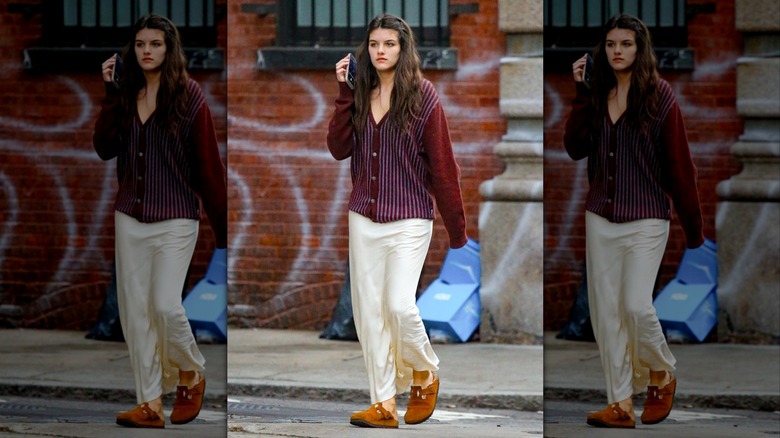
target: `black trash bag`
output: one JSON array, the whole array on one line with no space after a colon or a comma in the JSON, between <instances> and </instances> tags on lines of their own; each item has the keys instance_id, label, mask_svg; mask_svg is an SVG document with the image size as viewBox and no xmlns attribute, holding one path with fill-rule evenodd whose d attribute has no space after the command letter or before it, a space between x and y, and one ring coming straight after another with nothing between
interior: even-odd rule
<instances>
[{"instance_id":1,"label":"black trash bag","mask_svg":"<svg viewBox=\"0 0 780 438\"><path fill-rule=\"evenodd\" d=\"M115 263L112 266L112 279L107 291L105 300L99 312L98 321L86 335L85 338L98 340L124 342L124 338L121 326L119 312L117 291L116 268Z\"/></svg>"},{"instance_id":2,"label":"black trash bag","mask_svg":"<svg viewBox=\"0 0 780 438\"><path fill-rule=\"evenodd\" d=\"M569 319L556 336L556 338L569 340L594 342L595 338L593 332L589 311L589 305L586 268L583 268L581 285L574 303L569 314Z\"/></svg>"},{"instance_id":3,"label":"black trash bag","mask_svg":"<svg viewBox=\"0 0 780 438\"><path fill-rule=\"evenodd\" d=\"M334 309L331 320L328 325L324 328L319 337L325 339L346 340L357 341L358 339L355 327L352 308L352 304L350 286L350 280L349 263L347 260L346 275L345 282L339 299Z\"/></svg>"}]
</instances>

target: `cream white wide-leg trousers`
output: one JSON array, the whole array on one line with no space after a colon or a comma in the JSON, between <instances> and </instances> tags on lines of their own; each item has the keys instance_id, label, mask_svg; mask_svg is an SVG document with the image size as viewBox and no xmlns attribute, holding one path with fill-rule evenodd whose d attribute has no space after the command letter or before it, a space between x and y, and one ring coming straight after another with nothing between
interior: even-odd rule
<instances>
[{"instance_id":1,"label":"cream white wide-leg trousers","mask_svg":"<svg viewBox=\"0 0 780 438\"><path fill-rule=\"evenodd\" d=\"M408 219L387 223L375 223L359 214L349 211L349 254L353 315L367 370L372 404L390 399L398 393L405 392L412 382L412 371L437 371L439 360L432 349L416 304L416 290L432 236L432 221L425 219Z\"/></svg>"},{"instance_id":2,"label":"cream white wide-leg trousers","mask_svg":"<svg viewBox=\"0 0 780 438\"><path fill-rule=\"evenodd\" d=\"M141 223L128 215L115 211L115 231L118 298L121 323L135 378L137 400L139 404L152 400L175 389L179 371L203 371L205 360L197 346L182 304L181 296L187 271L195 248L198 232L198 221L189 219L175 219L152 223Z\"/></svg>"},{"instance_id":3,"label":"cream white wide-leg trousers","mask_svg":"<svg viewBox=\"0 0 780 438\"><path fill-rule=\"evenodd\" d=\"M676 361L669 349L652 303L654 285L669 234L669 221L660 219L645 219L624 223L612 223L594 213L586 212L586 259L589 305L593 330L599 348L606 384L608 403L615 403L643 391L649 380L649 371L672 371Z\"/></svg>"}]
</instances>

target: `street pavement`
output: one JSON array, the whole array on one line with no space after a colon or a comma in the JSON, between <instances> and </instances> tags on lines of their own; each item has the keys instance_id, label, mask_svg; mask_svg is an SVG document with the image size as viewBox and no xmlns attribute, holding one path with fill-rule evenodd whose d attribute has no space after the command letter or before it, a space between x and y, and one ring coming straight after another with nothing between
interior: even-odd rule
<instances>
[{"instance_id":1,"label":"street pavement","mask_svg":"<svg viewBox=\"0 0 780 438\"><path fill-rule=\"evenodd\" d=\"M313 331L255 329L230 329L228 345L201 345L207 360L207 395L206 416L186 428L188 437L210 436L226 423L231 436L359 436L366 431L348 425L348 415L369 405L366 373L358 342L323 340ZM552 436L584 436L595 428L583 427L585 413L606 403L598 351L594 343L556 340L553 333L545 334L545 347L472 343L433 346L440 359L441 392L437 412L428 424L410 428L402 424L397 436L480 436L487 431L496 432L484 436L541 436L542 410L549 406L550 418L565 419L544 424L544 434ZM122 429L112 425L115 412L135 404L133 380L125 344L87 340L82 332L27 330L0 330L0 433L23 436L52 436L53 421L10 406L31 406L30 399L104 401L97 419L75 413L57 416L59 423L68 423L66 436L123 436L94 434L100 428ZM720 344L674 345L670 347L677 360L678 389L674 414L662 427L678 423L728 435L729 422L714 422L705 413L715 408L718 419L725 409L759 412L768 423L780 410L780 346ZM399 396L399 411L405 409L407 396ZM751 422L751 416L734 414L740 421ZM636 397L637 413L641 413L642 397ZM768 428L770 434L780 435L780 427ZM56 401L48 401L49 409L57 409ZM185 430L169 425L166 430ZM169 411L172 398L165 400Z\"/></svg>"},{"instance_id":2,"label":"street pavement","mask_svg":"<svg viewBox=\"0 0 780 438\"><path fill-rule=\"evenodd\" d=\"M99 401L89 401L35 397L0 396L0 436L32 438L43 437L116 438L160 438L225 437L227 424L224 405L219 409L214 409L207 405L203 407L198 417L190 423L182 425L174 425L168 422L163 429L135 429L122 427L115 424L115 413L128 409L128 404ZM163 411L168 417L172 411L169 403Z\"/></svg>"},{"instance_id":3,"label":"street pavement","mask_svg":"<svg viewBox=\"0 0 780 438\"><path fill-rule=\"evenodd\" d=\"M230 396L247 395L262 397L280 397L338 401L370 403L365 367L359 343L319 339L317 332L309 331L249 329L228 331L228 388ZM542 409L543 379L543 350L541 346L532 346L468 343L464 344L434 345L434 350L440 360L440 401L461 407L493 408L537 411Z\"/></svg>"},{"instance_id":4,"label":"street pavement","mask_svg":"<svg viewBox=\"0 0 780 438\"><path fill-rule=\"evenodd\" d=\"M6 329L0 331L0 436L32 438L39 437L127 438L136 437L152 438L157 437L207 438L225 437L227 412L226 371L226 345L201 345L200 349L206 359L206 395L201 413L195 421L185 425L173 425L168 420L172 407L173 393L163 398L167 424L165 430L131 429L115 425L116 414L134 407L136 403L134 380L126 346L124 342L109 342L84 339L85 332L46 330Z\"/></svg>"},{"instance_id":5,"label":"street pavement","mask_svg":"<svg viewBox=\"0 0 780 438\"><path fill-rule=\"evenodd\" d=\"M112 402L129 403L132 408L136 403L134 380L126 344L122 342L113 342L84 339L85 332L50 330L6 329L0 331L0 395L34 396L83 400L102 400ZM204 344L199 346L206 360L206 403L226 405L226 344Z\"/></svg>"},{"instance_id":6,"label":"street pavement","mask_svg":"<svg viewBox=\"0 0 780 438\"><path fill-rule=\"evenodd\" d=\"M544 422L544 436L552 438L612 438L630 437L635 438L674 437L697 438L737 438L776 437L780 434L780 412L773 412L737 409L707 408L698 408L676 402L668 418L662 422L654 425L643 425L640 420L642 409L639 397L635 402L636 428L629 431L625 429L608 429L593 427L586 424L586 416L588 412L603 409L604 403L592 403L557 401L545 401Z\"/></svg>"},{"instance_id":7,"label":"street pavement","mask_svg":"<svg viewBox=\"0 0 780 438\"><path fill-rule=\"evenodd\" d=\"M235 398L231 396L229 400L229 425L231 438L257 436L316 437L361 438L368 436L472 438L476 437L505 438L542 437L542 411L535 412L501 409L465 408L439 403L432 417L420 425L407 425L403 423L404 407L399 405L400 428L391 430L370 430L350 425L348 421L349 414L366 409L365 402L354 403L240 396Z\"/></svg>"},{"instance_id":8,"label":"street pavement","mask_svg":"<svg viewBox=\"0 0 780 438\"><path fill-rule=\"evenodd\" d=\"M675 373L678 380L674 402L695 407L744 409L768 411L780 411L780 346L712 343L698 344L670 344L670 350L677 360ZM606 407L605 384L597 345L592 342L567 341L556 339L554 333L548 332L544 337L545 400L586 401L602 401Z\"/></svg>"}]
</instances>

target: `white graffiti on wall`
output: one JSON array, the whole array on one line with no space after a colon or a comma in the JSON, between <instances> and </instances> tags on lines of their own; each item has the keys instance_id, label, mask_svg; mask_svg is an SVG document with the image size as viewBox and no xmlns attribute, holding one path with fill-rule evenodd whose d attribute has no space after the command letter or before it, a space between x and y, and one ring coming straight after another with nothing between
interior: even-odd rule
<instances>
[{"instance_id":1,"label":"white graffiti on wall","mask_svg":"<svg viewBox=\"0 0 780 438\"><path fill-rule=\"evenodd\" d=\"M40 125L17 119L8 117L0 116L0 126L5 126L26 132L49 133L70 132L84 125L90 118L92 114L92 103L90 97L76 81L70 78L61 76L56 78L65 85L78 101L80 109L78 116L73 120L56 123L49 125Z\"/></svg>"},{"instance_id":2,"label":"white graffiti on wall","mask_svg":"<svg viewBox=\"0 0 780 438\"><path fill-rule=\"evenodd\" d=\"M57 77L68 89L78 102L81 109L77 116L74 120L64 121L48 125L37 124L18 119L7 117L0 117L0 125L12 128L22 132L39 133L52 133L71 132L82 126L88 121L92 111L92 103L88 94L75 80L65 77ZM48 166L37 166L39 171L47 175L52 182L51 186L55 187L61 204L61 211L65 218L65 223L67 238L64 254L60 259L57 270L51 282L56 283L65 281L67 263L74 261L75 248L74 243L78 233L75 217L74 204L69 193L70 188L65 185L60 174L56 173L54 169ZM34 162L44 157L59 157L63 156L84 158L85 153L81 150L35 150L12 142L3 142L2 149L24 156ZM17 198L12 206L9 202L9 209L13 217L17 217L20 207L19 202ZM0 249L0 257L4 253L13 236L9 234L3 238L3 245ZM2 269L2 262L4 258L0 258L0 272ZM9 190L10 194L16 190Z\"/></svg>"},{"instance_id":3,"label":"white graffiti on wall","mask_svg":"<svg viewBox=\"0 0 780 438\"><path fill-rule=\"evenodd\" d=\"M726 82L723 78L735 70L737 53L719 54L721 58L702 61L692 73L690 81L676 81L672 83L680 108L688 123L688 130L695 126L695 120L708 120L735 119L736 113L734 108L715 107L698 105L686 97L687 85L698 81L715 83ZM578 217L587 192L587 186L585 182L588 161L582 160L576 164L576 173L572 179L572 185L569 189L570 196L561 208L564 217ZM569 102L563 102L562 93L548 81L545 85L545 97L547 104L544 125L546 129L561 125L570 112ZM574 221L560 225L558 239L552 239L558 243L554 248L545 248L545 257L548 262L566 263L575 262L574 253L571 249L570 239L573 235ZM736 139L725 139L720 141L690 142L691 152L696 162L696 156L726 155ZM545 158L550 162L564 161L571 162L562 145L547 144L545 150ZM748 244L742 257L757 257L754 251L758 246ZM569 83L563 83L562 87L574 87ZM545 223L545 234L549 228ZM739 276L740 279L748 277Z\"/></svg>"},{"instance_id":4,"label":"white graffiti on wall","mask_svg":"<svg viewBox=\"0 0 780 438\"><path fill-rule=\"evenodd\" d=\"M346 204L351 185L348 159L337 163L326 149L324 135L320 144L289 149L281 148L272 144L262 144L253 139L239 138L231 134L229 149L231 155L236 154L235 162L240 162L240 154L252 155L273 166L266 167L285 180L287 189L296 209L299 242L295 249L296 253L287 271L285 280L277 287L281 289L298 285L307 267L307 262L333 253L338 249L335 239L345 233L339 230L345 228ZM323 92L310 80L303 76L289 73L272 77L274 81L291 83L310 99L309 110L297 120L284 124L272 124L262 119L228 115L229 127L265 133L298 133L324 126L331 115L332 102L326 102ZM247 253L243 247L249 229L247 225L256 211L252 206L263 193L262 180L259 187L252 187L237 170L233 170L242 209L240 220L232 227L229 278L234 279L238 258ZM329 200L317 199L318 203L327 202L324 211L320 206L316 212L310 208L311 198L307 196L299 169L290 158L326 163L339 169L335 180L326 182L334 191ZM453 85L444 80L435 83L442 103L450 121L460 118L473 120L495 116L497 109L461 107L453 103L450 94L458 94ZM459 68L455 79L466 81L477 81L498 68L500 56L497 52L488 61L465 63ZM487 140L453 144L456 155L467 154L490 154L498 139ZM248 64L231 69L231 79L251 74L255 67ZM314 223L327 225L314 229Z\"/></svg>"},{"instance_id":5,"label":"white graffiti on wall","mask_svg":"<svg viewBox=\"0 0 780 438\"><path fill-rule=\"evenodd\" d=\"M61 213L62 219L61 225L67 238L63 248L49 251L47 257L58 257L56 269L48 280L49 285L68 283L73 280L71 267L96 264L93 269L111 273L112 259L95 260L90 254L99 244L99 239L104 236L104 224L111 213L115 196L115 161L106 162L103 171L88 183L84 183L77 187L69 187L65 180L69 168L51 165L61 159L77 160L86 163L103 163L92 149L91 142L69 148L40 146L21 140L16 139L12 141L0 141L0 151L23 157L34 165L36 171L46 183L36 181L36 185L50 188L51 193L55 194L59 205L50 207ZM11 128L22 134L48 134L76 132L91 129L96 117L92 99L79 82L69 77L56 75L55 79L63 84L72 96L78 110L74 118L47 124L34 123L23 119L0 116L0 126ZM0 181L7 217L0 230L0 280L2 280L6 252L15 242L19 229L18 216L25 207L20 195L28 187L18 187L13 180L14 174L0 167ZM96 198L86 202L80 199L76 200L74 191L93 185L98 188ZM225 106L207 93L213 114L225 113ZM89 217L85 224L80 217Z\"/></svg>"},{"instance_id":6,"label":"white graffiti on wall","mask_svg":"<svg viewBox=\"0 0 780 438\"><path fill-rule=\"evenodd\" d=\"M6 209L8 216L2 227L2 231L0 234L0 281L2 281L3 272L2 265L6 251L12 239L14 230L16 225L19 211L19 201L15 186L10 179L5 173L0 172L0 186L3 189L0 192L5 194Z\"/></svg>"}]
</instances>

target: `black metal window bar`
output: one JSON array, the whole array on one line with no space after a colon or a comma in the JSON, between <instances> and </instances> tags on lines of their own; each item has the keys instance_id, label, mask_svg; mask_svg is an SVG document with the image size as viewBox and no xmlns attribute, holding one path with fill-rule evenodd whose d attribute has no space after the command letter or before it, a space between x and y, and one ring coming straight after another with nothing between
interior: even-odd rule
<instances>
[{"instance_id":1,"label":"black metal window bar","mask_svg":"<svg viewBox=\"0 0 780 438\"><path fill-rule=\"evenodd\" d=\"M544 0L544 38L546 47L592 47L598 43L603 25L609 18L620 13L626 13L640 18L651 32L654 47L687 47L686 0Z\"/></svg>"},{"instance_id":2,"label":"black metal window bar","mask_svg":"<svg viewBox=\"0 0 780 438\"><path fill-rule=\"evenodd\" d=\"M215 23L214 0L60 0L43 9L43 42L48 45L62 47L96 47L119 46L126 44L130 37L128 31L138 18L151 13L159 14L168 18L177 26L185 47L214 47L217 43L217 33Z\"/></svg>"},{"instance_id":3,"label":"black metal window bar","mask_svg":"<svg viewBox=\"0 0 780 438\"><path fill-rule=\"evenodd\" d=\"M279 46L319 47L324 46L358 46L363 39L369 22L376 16L384 12L402 17L413 29L418 47L448 47L450 39L448 0L278 0L279 19Z\"/></svg>"}]
</instances>

